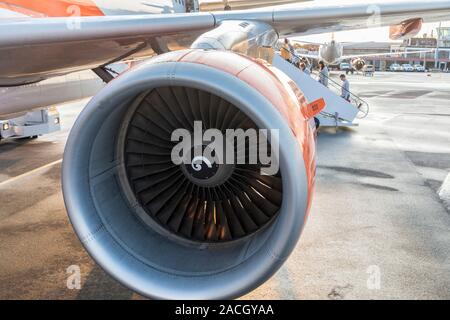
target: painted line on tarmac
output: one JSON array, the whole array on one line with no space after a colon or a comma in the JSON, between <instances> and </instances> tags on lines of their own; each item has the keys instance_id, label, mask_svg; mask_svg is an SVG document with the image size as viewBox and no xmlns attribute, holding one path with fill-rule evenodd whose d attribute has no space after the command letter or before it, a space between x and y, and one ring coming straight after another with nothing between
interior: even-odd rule
<instances>
[{"instance_id":1,"label":"painted line on tarmac","mask_svg":"<svg viewBox=\"0 0 450 320\"><path fill-rule=\"evenodd\" d=\"M42 166L22 174L14 177L2 182L0 182L0 188L16 181L32 175L48 168L58 164L62 163L62 159L60 159Z\"/></svg>"},{"instance_id":2,"label":"painted line on tarmac","mask_svg":"<svg viewBox=\"0 0 450 320\"><path fill-rule=\"evenodd\" d=\"M447 176L438 192L439 196L443 202L449 212L450 210L450 172L448 176Z\"/></svg>"}]
</instances>

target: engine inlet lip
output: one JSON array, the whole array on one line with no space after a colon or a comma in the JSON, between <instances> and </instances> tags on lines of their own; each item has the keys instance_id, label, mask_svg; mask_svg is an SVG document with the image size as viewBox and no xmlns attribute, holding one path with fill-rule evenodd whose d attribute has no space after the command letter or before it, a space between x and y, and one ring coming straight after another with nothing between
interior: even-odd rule
<instances>
[{"instance_id":1,"label":"engine inlet lip","mask_svg":"<svg viewBox=\"0 0 450 320\"><path fill-rule=\"evenodd\" d=\"M117 280L135 291L148 297L163 299L220 299L237 297L257 287L270 277L283 263L295 247L302 230L307 206L307 187L306 170L301 152L292 152L299 148L296 138L286 122L276 110L272 110L267 100L251 86L242 81L238 81L231 75L200 65L195 66L191 63L167 62L163 64L148 62L129 72L112 82L93 99L80 115L70 134L64 157L62 173L64 199L70 220L84 247L99 265ZM280 164L283 177L283 197L282 212L271 227L268 237L271 241L237 264L222 270L214 270L213 274L193 276L177 274L165 275L162 282L154 279L163 274L143 261L116 238L114 232L98 213L89 182L89 165L92 154L92 148L98 129L111 112L111 107L119 107L153 85L161 85L162 81L167 86L202 85L202 89L221 94L225 82L229 84L222 96L237 106L244 104L244 97L250 97L259 104L259 110L250 110L247 115L261 128L266 124L280 128L283 135L283 147L280 151ZM195 291L190 287L201 282L206 286L195 286ZM215 84L209 80L217 76ZM268 112L261 118L259 112ZM181 68L181 72L174 72Z\"/></svg>"}]
</instances>

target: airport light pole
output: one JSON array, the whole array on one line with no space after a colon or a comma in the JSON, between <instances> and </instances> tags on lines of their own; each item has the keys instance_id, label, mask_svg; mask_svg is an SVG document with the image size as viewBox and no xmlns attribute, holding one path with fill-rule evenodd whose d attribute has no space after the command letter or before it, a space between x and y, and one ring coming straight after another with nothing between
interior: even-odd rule
<instances>
[{"instance_id":1,"label":"airport light pole","mask_svg":"<svg viewBox=\"0 0 450 320\"><path fill-rule=\"evenodd\" d=\"M437 41L435 53L435 69L439 68L438 67L439 51L439 43L441 36L441 27L442 23L440 21L437 31Z\"/></svg>"}]
</instances>

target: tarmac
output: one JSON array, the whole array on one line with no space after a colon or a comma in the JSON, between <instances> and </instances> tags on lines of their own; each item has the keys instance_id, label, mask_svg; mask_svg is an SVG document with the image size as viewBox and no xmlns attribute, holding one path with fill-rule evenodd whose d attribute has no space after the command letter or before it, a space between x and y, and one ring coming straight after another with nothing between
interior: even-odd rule
<instances>
[{"instance_id":1,"label":"tarmac","mask_svg":"<svg viewBox=\"0 0 450 320\"><path fill-rule=\"evenodd\" d=\"M349 76L351 90L367 101L371 110L368 118L360 120L358 127L342 129L321 129L318 138L318 163L315 195L309 221L295 250L287 262L274 277L257 289L242 298L247 299L450 299L450 74L376 73L373 78L357 75ZM65 143L72 124L87 101L60 106L63 130L34 140L13 140L0 142L0 299L143 299L108 276L92 260L82 247L68 221L61 191L60 177L61 161ZM69 286L74 265L81 270L80 289Z\"/></svg>"}]
</instances>

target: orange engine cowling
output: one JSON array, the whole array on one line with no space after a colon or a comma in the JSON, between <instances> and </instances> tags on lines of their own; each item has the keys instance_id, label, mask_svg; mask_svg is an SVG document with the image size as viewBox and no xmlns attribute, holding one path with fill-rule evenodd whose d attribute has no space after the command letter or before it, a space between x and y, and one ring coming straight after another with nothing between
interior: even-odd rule
<instances>
[{"instance_id":1,"label":"orange engine cowling","mask_svg":"<svg viewBox=\"0 0 450 320\"><path fill-rule=\"evenodd\" d=\"M63 162L63 192L68 213L75 230L88 252L106 271L125 285L148 297L174 299L214 299L238 297L259 286L281 266L295 247L304 225L310 205L313 190L315 167L315 148L314 127L307 118L306 102L301 92L289 78L269 65L231 52L208 50L186 50L158 56L130 70L114 80L90 102L80 115L69 137ZM170 159L173 148L172 134L177 128L192 131L199 120L205 129L217 129L220 133L230 129L275 129L280 135L278 141L271 140L271 146L279 145L277 174L262 175L261 166L242 163L195 167L193 163L175 165Z\"/></svg>"},{"instance_id":2,"label":"orange engine cowling","mask_svg":"<svg viewBox=\"0 0 450 320\"><path fill-rule=\"evenodd\" d=\"M363 59L359 58L352 60L352 65L355 70L360 71L363 69L366 63Z\"/></svg>"},{"instance_id":3,"label":"orange engine cowling","mask_svg":"<svg viewBox=\"0 0 450 320\"><path fill-rule=\"evenodd\" d=\"M418 19L413 19L407 20L397 25L391 26L390 29L390 39L395 40L401 40L410 38L415 36L419 33L422 28L423 20L420 18L416 18Z\"/></svg>"}]
</instances>

